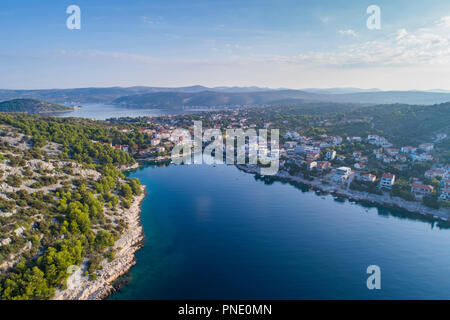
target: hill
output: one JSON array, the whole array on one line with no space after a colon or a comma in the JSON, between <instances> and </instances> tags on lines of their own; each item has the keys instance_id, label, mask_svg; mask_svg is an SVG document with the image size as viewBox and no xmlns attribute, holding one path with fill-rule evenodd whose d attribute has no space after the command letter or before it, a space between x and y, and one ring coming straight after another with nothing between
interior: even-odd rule
<instances>
[{"instance_id":1,"label":"hill","mask_svg":"<svg viewBox=\"0 0 450 320\"><path fill-rule=\"evenodd\" d=\"M68 107L54 103L40 100L32 99L15 99L7 101L0 102L0 112L14 112L31 113L35 113L42 114L47 113L66 112L74 110L72 107Z\"/></svg>"},{"instance_id":2,"label":"hill","mask_svg":"<svg viewBox=\"0 0 450 320\"><path fill-rule=\"evenodd\" d=\"M316 93L297 90L272 90L270 91L244 92L221 92L213 91L191 92L160 92L126 96L115 99L112 103L120 106L132 108L152 108L175 109L190 107L222 107L245 106L288 105L304 104L310 102L348 103L365 104L369 105L398 103L420 105L429 105L446 102L450 101L450 94L440 93L409 91L375 92L367 92L332 94Z\"/></svg>"},{"instance_id":3,"label":"hill","mask_svg":"<svg viewBox=\"0 0 450 320\"><path fill-rule=\"evenodd\" d=\"M56 89L36 90L0 90L0 101L15 99L37 99L65 104L100 103L111 103L123 106L136 108L188 108L193 106L210 107L245 105L249 106L274 105L278 103L298 104L306 102L324 102L370 104L370 105L399 103L404 104L431 105L450 101L450 93L441 90L429 91L380 91L375 89L341 88L293 90L289 89L274 89L254 87L218 87L210 88L197 85L185 87L146 87L142 86L126 87Z\"/></svg>"}]
</instances>

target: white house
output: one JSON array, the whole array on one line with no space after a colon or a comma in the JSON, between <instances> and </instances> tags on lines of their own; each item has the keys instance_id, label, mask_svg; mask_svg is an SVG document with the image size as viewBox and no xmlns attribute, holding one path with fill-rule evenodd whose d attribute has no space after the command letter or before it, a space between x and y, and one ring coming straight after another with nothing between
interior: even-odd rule
<instances>
[{"instance_id":1,"label":"white house","mask_svg":"<svg viewBox=\"0 0 450 320\"><path fill-rule=\"evenodd\" d=\"M440 196L440 199L443 200L450 201L450 189L446 189L442 190L442 192Z\"/></svg>"},{"instance_id":2,"label":"white house","mask_svg":"<svg viewBox=\"0 0 450 320\"><path fill-rule=\"evenodd\" d=\"M327 152L325 158L328 160L334 160L336 156L336 151L332 150L331 150Z\"/></svg>"},{"instance_id":3,"label":"white house","mask_svg":"<svg viewBox=\"0 0 450 320\"><path fill-rule=\"evenodd\" d=\"M392 187L395 183L395 175L391 173L383 173L382 177L380 181L380 187L388 189L391 189Z\"/></svg>"},{"instance_id":4,"label":"white house","mask_svg":"<svg viewBox=\"0 0 450 320\"><path fill-rule=\"evenodd\" d=\"M366 173L367 174L363 174L359 176L359 179L363 181L374 182L376 181L376 177L375 175Z\"/></svg>"}]
</instances>

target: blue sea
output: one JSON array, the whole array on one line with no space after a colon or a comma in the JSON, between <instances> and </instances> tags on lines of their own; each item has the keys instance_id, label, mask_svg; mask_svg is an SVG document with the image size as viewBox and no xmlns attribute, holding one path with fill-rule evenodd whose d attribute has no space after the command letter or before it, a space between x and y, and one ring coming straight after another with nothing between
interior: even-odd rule
<instances>
[{"instance_id":1,"label":"blue sea","mask_svg":"<svg viewBox=\"0 0 450 320\"><path fill-rule=\"evenodd\" d=\"M303 187L268 179L264 180L243 172L232 166L221 165L213 166L202 165L180 166L171 165L166 167L146 166L130 174L146 185L148 194L142 205L142 222L145 234L145 245L136 254L137 263L131 270L121 290L112 295L110 299L445 299L450 298L450 226L402 211L353 203L330 195L320 195ZM369 276L366 271L370 265L380 266L381 274L381 290L368 290L366 283Z\"/></svg>"}]
</instances>

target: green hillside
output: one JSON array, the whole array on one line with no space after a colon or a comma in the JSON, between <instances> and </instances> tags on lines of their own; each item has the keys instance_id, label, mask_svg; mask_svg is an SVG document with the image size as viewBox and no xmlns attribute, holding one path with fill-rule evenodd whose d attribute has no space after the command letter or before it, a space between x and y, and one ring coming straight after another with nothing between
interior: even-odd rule
<instances>
[{"instance_id":1,"label":"green hillside","mask_svg":"<svg viewBox=\"0 0 450 320\"><path fill-rule=\"evenodd\" d=\"M41 114L45 113L66 112L74 110L72 107L68 107L58 104L40 100L34 99L16 99L7 101L0 102L0 112L10 112L33 113L37 113Z\"/></svg>"}]
</instances>

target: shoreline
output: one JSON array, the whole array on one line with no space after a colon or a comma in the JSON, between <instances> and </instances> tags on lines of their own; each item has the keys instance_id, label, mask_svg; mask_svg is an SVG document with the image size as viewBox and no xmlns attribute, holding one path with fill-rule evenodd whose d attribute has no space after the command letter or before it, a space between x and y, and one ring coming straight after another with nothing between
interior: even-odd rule
<instances>
[{"instance_id":1,"label":"shoreline","mask_svg":"<svg viewBox=\"0 0 450 320\"><path fill-rule=\"evenodd\" d=\"M110 262L104 260L101 264L103 268L97 272L97 279L90 281L88 276L84 276L84 272L88 266L84 262L67 280L67 289L63 290L57 290L53 300L100 300L105 299L115 292L114 282L129 271L136 263L135 256L135 252L142 248L144 239L143 227L140 222L141 205L146 196L146 186L142 186L143 193L135 198L129 209L124 209L123 216L128 223L128 229L114 244L114 249L119 249L114 260Z\"/></svg>"},{"instance_id":2,"label":"shoreline","mask_svg":"<svg viewBox=\"0 0 450 320\"><path fill-rule=\"evenodd\" d=\"M444 208L436 209L430 208L418 202L407 201L398 197L392 197L388 194L378 195L360 191L343 189L336 185L328 185L316 180L311 181L298 177L292 176L285 171L279 171L277 174L271 177L284 181L298 183L319 191L333 195L339 196L355 202L372 204L373 205L381 205L389 208L405 210L409 213L417 214L445 222L450 222L450 210L442 209ZM236 164L235 166L240 170L246 173L260 175L260 172L257 167L249 167L245 165Z\"/></svg>"}]
</instances>

